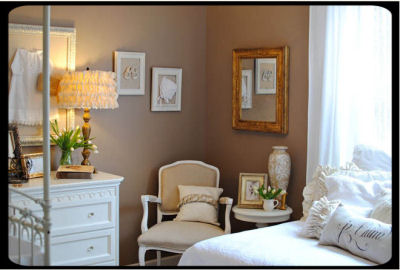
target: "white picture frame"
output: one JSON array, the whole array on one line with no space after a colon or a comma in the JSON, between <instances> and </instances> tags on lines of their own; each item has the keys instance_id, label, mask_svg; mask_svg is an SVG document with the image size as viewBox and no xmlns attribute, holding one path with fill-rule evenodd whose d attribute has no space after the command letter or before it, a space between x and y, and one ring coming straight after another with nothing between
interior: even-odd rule
<instances>
[{"instance_id":1,"label":"white picture frame","mask_svg":"<svg viewBox=\"0 0 400 270\"><path fill-rule=\"evenodd\" d=\"M151 111L181 111L182 82L182 68L167 68L153 67L152 70L152 94Z\"/></svg>"},{"instance_id":2,"label":"white picture frame","mask_svg":"<svg viewBox=\"0 0 400 270\"><path fill-rule=\"evenodd\" d=\"M252 103L253 81L252 83L253 74L252 70L242 70L242 74L241 91L242 97L241 104L241 108L244 109L251 109L252 107Z\"/></svg>"},{"instance_id":3,"label":"white picture frame","mask_svg":"<svg viewBox=\"0 0 400 270\"><path fill-rule=\"evenodd\" d=\"M50 49L50 58L52 62L52 72L56 72L75 71L76 40L76 29L72 27L56 27L52 26L50 29L50 44L52 45ZM10 85L12 73L11 70L11 64L14 58L17 48L23 48L29 50L42 50L43 40L42 41L43 29L42 25L32 25L8 23L8 54L9 64L8 68L9 72L9 85ZM18 124L20 135L20 142L22 146L35 146L42 145L43 141L42 130L42 125L32 126L22 125ZM75 113L74 109L58 109L58 120L60 128L73 129L75 126Z\"/></svg>"},{"instance_id":4,"label":"white picture frame","mask_svg":"<svg viewBox=\"0 0 400 270\"><path fill-rule=\"evenodd\" d=\"M141 52L130 52L114 51L114 72L116 73L117 81L117 90L119 95L145 95L145 53Z\"/></svg>"},{"instance_id":5,"label":"white picture frame","mask_svg":"<svg viewBox=\"0 0 400 270\"><path fill-rule=\"evenodd\" d=\"M276 58L257 58L255 64L255 94L276 94L276 90L277 74L276 72L277 60Z\"/></svg>"}]
</instances>

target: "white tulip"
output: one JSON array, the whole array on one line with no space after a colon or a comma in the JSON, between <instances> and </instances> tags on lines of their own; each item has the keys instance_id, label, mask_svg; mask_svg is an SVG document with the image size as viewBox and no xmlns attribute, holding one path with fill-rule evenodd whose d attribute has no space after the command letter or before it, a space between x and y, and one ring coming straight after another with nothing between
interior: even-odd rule
<instances>
[{"instance_id":1,"label":"white tulip","mask_svg":"<svg viewBox=\"0 0 400 270\"><path fill-rule=\"evenodd\" d=\"M56 135L54 135L54 139L58 139L58 136Z\"/></svg>"},{"instance_id":2,"label":"white tulip","mask_svg":"<svg viewBox=\"0 0 400 270\"><path fill-rule=\"evenodd\" d=\"M92 147L92 148L96 150L98 147L97 146L93 144Z\"/></svg>"},{"instance_id":3,"label":"white tulip","mask_svg":"<svg viewBox=\"0 0 400 270\"><path fill-rule=\"evenodd\" d=\"M272 187L268 186L268 192L272 189L270 188Z\"/></svg>"},{"instance_id":4,"label":"white tulip","mask_svg":"<svg viewBox=\"0 0 400 270\"><path fill-rule=\"evenodd\" d=\"M69 149L73 152L75 149L72 147Z\"/></svg>"},{"instance_id":5,"label":"white tulip","mask_svg":"<svg viewBox=\"0 0 400 270\"><path fill-rule=\"evenodd\" d=\"M264 188L263 193L264 194L268 193L267 192Z\"/></svg>"},{"instance_id":6,"label":"white tulip","mask_svg":"<svg viewBox=\"0 0 400 270\"><path fill-rule=\"evenodd\" d=\"M282 190L281 192L281 196L282 195L286 194L286 190Z\"/></svg>"},{"instance_id":7,"label":"white tulip","mask_svg":"<svg viewBox=\"0 0 400 270\"><path fill-rule=\"evenodd\" d=\"M92 140L91 142L89 139L88 144L92 144Z\"/></svg>"},{"instance_id":8,"label":"white tulip","mask_svg":"<svg viewBox=\"0 0 400 270\"><path fill-rule=\"evenodd\" d=\"M99 152L100 151L96 150L95 149L94 154L98 154Z\"/></svg>"}]
</instances>

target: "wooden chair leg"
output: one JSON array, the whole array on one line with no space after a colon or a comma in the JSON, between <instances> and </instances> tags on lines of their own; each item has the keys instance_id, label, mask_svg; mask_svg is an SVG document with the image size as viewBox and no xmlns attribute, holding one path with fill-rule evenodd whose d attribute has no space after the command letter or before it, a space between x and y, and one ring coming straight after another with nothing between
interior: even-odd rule
<instances>
[{"instance_id":1,"label":"wooden chair leg","mask_svg":"<svg viewBox=\"0 0 400 270\"><path fill-rule=\"evenodd\" d=\"M139 246L139 253L138 251L139 255L138 253L139 259L139 266L145 266L145 258L146 248L144 247Z\"/></svg>"},{"instance_id":2,"label":"wooden chair leg","mask_svg":"<svg viewBox=\"0 0 400 270\"><path fill-rule=\"evenodd\" d=\"M160 266L161 264L161 251L157 251L157 266Z\"/></svg>"}]
</instances>

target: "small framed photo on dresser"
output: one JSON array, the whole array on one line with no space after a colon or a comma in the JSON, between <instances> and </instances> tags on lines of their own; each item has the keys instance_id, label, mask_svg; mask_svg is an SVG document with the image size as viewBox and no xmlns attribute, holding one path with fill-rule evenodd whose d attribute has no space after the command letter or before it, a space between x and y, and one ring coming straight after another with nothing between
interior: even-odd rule
<instances>
[{"instance_id":1,"label":"small framed photo on dresser","mask_svg":"<svg viewBox=\"0 0 400 270\"><path fill-rule=\"evenodd\" d=\"M261 198L256 190L262 186L262 185L267 186L268 175L259 173L240 173L239 178L238 207L243 208L263 208L263 202Z\"/></svg>"},{"instance_id":2,"label":"small framed photo on dresser","mask_svg":"<svg viewBox=\"0 0 400 270\"><path fill-rule=\"evenodd\" d=\"M33 153L31 154L24 154L21 156L22 162L22 167L26 175L27 175L28 179L40 177L43 177L43 153Z\"/></svg>"}]
</instances>

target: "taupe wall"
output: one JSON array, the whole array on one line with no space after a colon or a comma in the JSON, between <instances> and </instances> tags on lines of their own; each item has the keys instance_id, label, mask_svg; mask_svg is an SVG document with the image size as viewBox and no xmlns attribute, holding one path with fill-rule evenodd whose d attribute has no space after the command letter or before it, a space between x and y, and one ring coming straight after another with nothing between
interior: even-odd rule
<instances>
[{"instance_id":1,"label":"taupe wall","mask_svg":"<svg viewBox=\"0 0 400 270\"><path fill-rule=\"evenodd\" d=\"M120 191L120 264L125 265L137 262L137 238L140 233L141 214L140 194L157 194L157 171L160 166L180 159L200 159L219 167L221 171L221 185L224 189L224 194L233 197L236 203L239 172L266 172L267 159L273 145L287 145L292 158L292 176L290 180L288 203L295 209L294 218L301 217L301 192L305 182L306 159L307 108L308 6L262 6L219 7L214 6L53 6L51 16L53 26L76 27L77 33L76 70L82 70L88 66L92 69L112 70L112 52L116 50L146 52L146 96L120 96L118 100L121 107L113 111L107 110L92 111L92 133L100 149L99 155L92 155L90 159L99 169L124 176ZM285 45L290 46L289 115L289 134L285 136L233 130L231 126L232 72L232 48L275 47ZM182 112L150 112L151 67L183 67ZM9 23L41 24L42 7L37 6L14 9L9 16ZM237 221L232 217L233 231L253 227L249 224ZM155 223L155 207L150 209L150 224ZM77 124L81 124L82 112L76 111ZM81 158L78 152L74 154L75 161L79 162ZM155 256L150 251L148 258Z\"/></svg>"},{"instance_id":2,"label":"taupe wall","mask_svg":"<svg viewBox=\"0 0 400 270\"><path fill-rule=\"evenodd\" d=\"M92 155L90 159L98 169L124 176L125 180L120 186L120 263L124 265L137 262L137 238L140 234L140 225L142 214L140 194L157 194L157 171L159 167L177 160L188 159L205 160L205 116L206 88L205 74L206 56L206 7L182 6L53 6L51 10L51 22L53 26L75 27L77 32L76 57L76 70L82 70L88 66L92 69L112 70L113 50L146 52L146 96L120 96L118 100L120 108L113 110L91 110L91 121L92 133L99 148L100 154ZM182 100L182 112L150 112L151 67L183 67ZM15 8L9 15L9 23L41 24L42 7L37 6ZM150 223L155 224L155 208L151 208ZM76 120L77 124L82 124L82 112L77 111ZM76 152L75 161L80 162L80 154ZM154 257L153 253L149 252L148 258Z\"/></svg>"},{"instance_id":3,"label":"taupe wall","mask_svg":"<svg viewBox=\"0 0 400 270\"><path fill-rule=\"evenodd\" d=\"M238 192L238 177L240 172L260 173L267 172L267 159L273 145L286 145L291 156L292 162L291 176L288 191L288 203L294 210L293 219L301 218L302 208L302 191L305 184L306 168L308 78L308 6L212 6L207 8L207 113L206 136L206 160L221 169L221 185L224 190L224 195L228 195L234 198L236 204ZM232 49L239 48L278 47L288 45L290 50L289 79L289 130L288 135L280 135L246 131L232 130ZM255 226L232 219L233 231Z\"/></svg>"}]
</instances>

